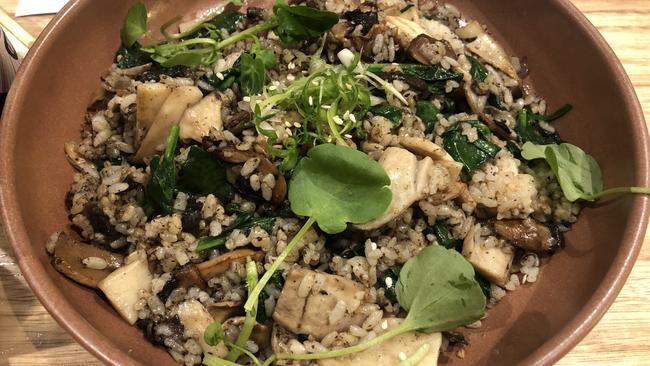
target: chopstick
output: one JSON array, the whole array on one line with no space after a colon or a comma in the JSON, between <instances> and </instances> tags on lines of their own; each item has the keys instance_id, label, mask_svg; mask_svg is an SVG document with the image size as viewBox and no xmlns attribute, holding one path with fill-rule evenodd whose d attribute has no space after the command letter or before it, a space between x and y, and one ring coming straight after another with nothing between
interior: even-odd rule
<instances>
[{"instance_id":1,"label":"chopstick","mask_svg":"<svg viewBox=\"0 0 650 366\"><path fill-rule=\"evenodd\" d=\"M22 59L36 39L30 34L6 12L0 8L0 25L5 31L7 37L16 51L20 59Z\"/></svg>"}]
</instances>

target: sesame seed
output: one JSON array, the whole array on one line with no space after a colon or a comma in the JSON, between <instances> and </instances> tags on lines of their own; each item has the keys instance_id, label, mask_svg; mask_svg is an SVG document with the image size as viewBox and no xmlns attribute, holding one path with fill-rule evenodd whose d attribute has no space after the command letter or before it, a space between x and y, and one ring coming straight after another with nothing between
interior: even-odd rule
<instances>
[{"instance_id":1,"label":"sesame seed","mask_svg":"<svg viewBox=\"0 0 650 366\"><path fill-rule=\"evenodd\" d=\"M345 134L344 137L350 139L352 139L352 135L348 134Z\"/></svg>"},{"instance_id":2,"label":"sesame seed","mask_svg":"<svg viewBox=\"0 0 650 366\"><path fill-rule=\"evenodd\" d=\"M335 123L339 125L343 125L344 123L342 119L338 116L334 116L333 119Z\"/></svg>"},{"instance_id":3,"label":"sesame seed","mask_svg":"<svg viewBox=\"0 0 650 366\"><path fill-rule=\"evenodd\" d=\"M346 111L343 116L343 119L348 119L349 115L350 115L350 111Z\"/></svg>"},{"instance_id":4,"label":"sesame seed","mask_svg":"<svg viewBox=\"0 0 650 366\"><path fill-rule=\"evenodd\" d=\"M311 96L309 96L308 101L309 105L312 106L313 104L313 97Z\"/></svg>"},{"instance_id":5,"label":"sesame seed","mask_svg":"<svg viewBox=\"0 0 650 366\"><path fill-rule=\"evenodd\" d=\"M354 114L350 114L349 118L351 122L352 121L354 123L356 123L356 118Z\"/></svg>"},{"instance_id":6,"label":"sesame seed","mask_svg":"<svg viewBox=\"0 0 650 366\"><path fill-rule=\"evenodd\" d=\"M289 128L285 129L286 132L288 136L292 136L292 133L291 129L287 129Z\"/></svg>"},{"instance_id":7,"label":"sesame seed","mask_svg":"<svg viewBox=\"0 0 650 366\"><path fill-rule=\"evenodd\" d=\"M294 127L299 128L301 127L301 124L297 122L294 122L293 125Z\"/></svg>"},{"instance_id":8,"label":"sesame seed","mask_svg":"<svg viewBox=\"0 0 650 366\"><path fill-rule=\"evenodd\" d=\"M403 361L406 360L407 357L405 353L404 352L400 352L398 355L399 359Z\"/></svg>"},{"instance_id":9,"label":"sesame seed","mask_svg":"<svg viewBox=\"0 0 650 366\"><path fill-rule=\"evenodd\" d=\"M383 320L383 322L381 324L381 328L385 330L386 329L388 328L388 322L387 320Z\"/></svg>"},{"instance_id":10,"label":"sesame seed","mask_svg":"<svg viewBox=\"0 0 650 366\"><path fill-rule=\"evenodd\" d=\"M277 86L276 85L272 85L268 87L268 90L272 91L277 89Z\"/></svg>"},{"instance_id":11,"label":"sesame seed","mask_svg":"<svg viewBox=\"0 0 650 366\"><path fill-rule=\"evenodd\" d=\"M317 80L313 80L312 83L314 86L318 86L319 84Z\"/></svg>"},{"instance_id":12,"label":"sesame seed","mask_svg":"<svg viewBox=\"0 0 650 366\"><path fill-rule=\"evenodd\" d=\"M291 127L292 126L291 122L287 121L285 121L285 126L287 127Z\"/></svg>"},{"instance_id":13,"label":"sesame seed","mask_svg":"<svg viewBox=\"0 0 650 366\"><path fill-rule=\"evenodd\" d=\"M327 110L328 108L329 110L331 106L329 105L323 105L320 107Z\"/></svg>"},{"instance_id":14,"label":"sesame seed","mask_svg":"<svg viewBox=\"0 0 650 366\"><path fill-rule=\"evenodd\" d=\"M245 102L250 102L250 100L251 100L249 96L244 96L242 100Z\"/></svg>"},{"instance_id":15,"label":"sesame seed","mask_svg":"<svg viewBox=\"0 0 650 366\"><path fill-rule=\"evenodd\" d=\"M295 80L295 76L291 74L288 74L286 77L287 80L289 81L293 81Z\"/></svg>"},{"instance_id":16,"label":"sesame seed","mask_svg":"<svg viewBox=\"0 0 650 366\"><path fill-rule=\"evenodd\" d=\"M224 80L224 76L221 72L217 72L216 75L217 78L221 80Z\"/></svg>"},{"instance_id":17,"label":"sesame seed","mask_svg":"<svg viewBox=\"0 0 650 366\"><path fill-rule=\"evenodd\" d=\"M391 288L393 285L393 279L390 277L386 277L385 281L386 285L387 288Z\"/></svg>"},{"instance_id":18,"label":"sesame seed","mask_svg":"<svg viewBox=\"0 0 650 366\"><path fill-rule=\"evenodd\" d=\"M352 90L352 85L348 83L346 83L346 86L348 90Z\"/></svg>"},{"instance_id":19,"label":"sesame seed","mask_svg":"<svg viewBox=\"0 0 650 366\"><path fill-rule=\"evenodd\" d=\"M292 62L290 62L287 66L289 70L291 70L295 68L295 64Z\"/></svg>"}]
</instances>

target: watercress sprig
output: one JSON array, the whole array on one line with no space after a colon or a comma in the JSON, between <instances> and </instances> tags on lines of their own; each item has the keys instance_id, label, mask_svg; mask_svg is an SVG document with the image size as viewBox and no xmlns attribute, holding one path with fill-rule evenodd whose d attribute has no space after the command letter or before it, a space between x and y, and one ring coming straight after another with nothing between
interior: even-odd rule
<instances>
[{"instance_id":1,"label":"watercress sprig","mask_svg":"<svg viewBox=\"0 0 650 366\"><path fill-rule=\"evenodd\" d=\"M423 249L420 253L408 260L402 269L396 287L396 292L399 303L408 312L405 319L397 326L369 341L349 347L319 353L303 354L277 353L265 362L265 366L276 360L290 359L309 360L338 357L360 352L380 344L394 337L404 333L417 330L431 332L450 330L463 325L469 324L481 318L484 314L486 299L479 285L474 279L474 268L460 253L434 244ZM415 361L425 351L420 348L413 356Z\"/></svg>"},{"instance_id":2,"label":"watercress sprig","mask_svg":"<svg viewBox=\"0 0 650 366\"><path fill-rule=\"evenodd\" d=\"M522 147L521 156L527 160L544 159L550 166L559 183L565 198L572 202L579 200L594 201L611 194L625 193L650 194L650 187L619 187L603 190L602 171L595 159L576 146L568 143L557 144L537 145L527 141Z\"/></svg>"},{"instance_id":3,"label":"watercress sprig","mask_svg":"<svg viewBox=\"0 0 650 366\"><path fill-rule=\"evenodd\" d=\"M312 148L305 157L301 159L295 169L289 184L288 196L292 211L299 216L308 217L302 228L298 231L272 264L249 295L244 307L247 312L253 310L257 304L260 293L285 259L293 250L313 224L317 223L320 229L329 234L335 234L344 231L349 223L365 223L381 215L390 203L392 195L388 186L391 181L381 165L362 152L346 146L323 144Z\"/></svg>"}]
</instances>

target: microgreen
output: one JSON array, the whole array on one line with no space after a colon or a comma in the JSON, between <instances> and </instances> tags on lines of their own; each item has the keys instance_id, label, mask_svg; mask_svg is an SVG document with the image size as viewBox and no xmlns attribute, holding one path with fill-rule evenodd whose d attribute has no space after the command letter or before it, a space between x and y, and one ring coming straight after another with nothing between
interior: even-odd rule
<instances>
[{"instance_id":1,"label":"microgreen","mask_svg":"<svg viewBox=\"0 0 650 366\"><path fill-rule=\"evenodd\" d=\"M142 35L146 34L148 30L147 25L147 10L145 6L142 2L136 2L129 10L124 20L120 33L122 43L126 48L133 46Z\"/></svg>"},{"instance_id":2,"label":"microgreen","mask_svg":"<svg viewBox=\"0 0 650 366\"><path fill-rule=\"evenodd\" d=\"M306 6L290 6L283 0L277 0L274 6L273 10L278 22L278 26L274 31L285 44L294 45L302 41L317 38L326 32L338 22L338 17L335 13L324 11L319 11Z\"/></svg>"},{"instance_id":3,"label":"microgreen","mask_svg":"<svg viewBox=\"0 0 650 366\"><path fill-rule=\"evenodd\" d=\"M579 200L594 201L607 195L618 193L629 193L650 194L650 187L620 187L603 190L602 172L596 160L577 146L567 143L543 145L536 145L527 141L522 148L521 155L527 160L544 159L550 166L558 181L566 199L572 202Z\"/></svg>"},{"instance_id":4,"label":"microgreen","mask_svg":"<svg viewBox=\"0 0 650 366\"><path fill-rule=\"evenodd\" d=\"M273 360L291 359L308 360L338 357L362 351L382 343L398 335L412 331L438 332L448 330L474 322L483 316L486 303L486 299L479 285L474 278L474 268L458 252L436 245L432 245L423 249L420 253L408 260L400 272L399 279L396 285L396 292L399 303L407 312L406 318L397 326L371 340L353 346L320 353L302 354L279 353L274 355ZM422 354L419 349L414 356L414 362Z\"/></svg>"},{"instance_id":5,"label":"microgreen","mask_svg":"<svg viewBox=\"0 0 650 366\"><path fill-rule=\"evenodd\" d=\"M225 359L235 362L241 354L240 348L245 348L246 343L250 337L256 323L257 311L257 303L252 308L246 311L245 319L239 334L234 344L236 347L232 348ZM258 283L257 264L249 257L246 258L246 277L248 293L251 294Z\"/></svg>"},{"instance_id":6,"label":"microgreen","mask_svg":"<svg viewBox=\"0 0 650 366\"><path fill-rule=\"evenodd\" d=\"M392 195L388 187L390 180L381 165L358 150L345 146L323 144L312 148L296 167L290 181L288 194L292 211L298 215L310 217L278 256L250 294L244 306L248 312L256 306L260 293L284 260L293 250L313 224L317 223L320 229L329 234L334 234L344 231L347 227L347 223L365 223L381 215L390 203Z\"/></svg>"},{"instance_id":7,"label":"microgreen","mask_svg":"<svg viewBox=\"0 0 650 366\"><path fill-rule=\"evenodd\" d=\"M145 209L148 215L154 212L161 212L169 215L172 211L176 182L176 169L174 159L174 155L178 139L180 128L176 125L171 128L171 130L166 142L166 147L162 157L155 156L150 163L151 176L145 188Z\"/></svg>"},{"instance_id":8,"label":"microgreen","mask_svg":"<svg viewBox=\"0 0 650 366\"><path fill-rule=\"evenodd\" d=\"M213 321L205 330L203 336L204 340L208 345L212 346L216 346L220 342L225 339L225 333L221 323L217 321Z\"/></svg>"}]
</instances>

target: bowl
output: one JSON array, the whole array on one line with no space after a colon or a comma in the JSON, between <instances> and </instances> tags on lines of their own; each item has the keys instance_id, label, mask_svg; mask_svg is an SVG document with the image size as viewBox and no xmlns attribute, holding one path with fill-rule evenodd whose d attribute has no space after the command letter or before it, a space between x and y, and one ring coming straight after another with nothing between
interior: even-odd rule
<instances>
[{"instance_id":1,"label":"bowl","mask_svg":"<svg viewBox=\"0 0 650 366\"><path fill-rule=\"evenodd\" d=\"M140 331L124 322L99 293L76 284L59 274L50 264L44 245L50 234L67 226L64 197L72 178L73 171L62 152L64 142L78 139L86 106L99 86L99 77L111 63L119 42L119 29L130 3L107 0L77 1L69 3L45 29L25 59L9 95L0 126L0 200L4 225L22 271L36 295L57 321L83 346L105 363L115 365L176 365L166 351L147 342ZM597 159L603 169L606 186L650 185L648 137L640 106L630 83L615 55L592 25L567 1L451 0L467 17L481 20L512 55L526 56L531 73L526 83L546 98L551 108L567 103L574 104L574 110L556 125L566 140L580 146ZM624 284L640 249L648 218L647 197L627 195L587 207L566 237L566 247L544 262L538 282L511 293L490 312L481 329L468 332L470 346L463 361L452 356L442 358L445 364L499 365L550 365L560 358L585 336L607 310ZM171 17L202 8L214 1L161 0L147 2L154 29Z\"/></svg>"}]
</instances>

